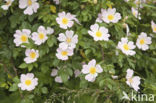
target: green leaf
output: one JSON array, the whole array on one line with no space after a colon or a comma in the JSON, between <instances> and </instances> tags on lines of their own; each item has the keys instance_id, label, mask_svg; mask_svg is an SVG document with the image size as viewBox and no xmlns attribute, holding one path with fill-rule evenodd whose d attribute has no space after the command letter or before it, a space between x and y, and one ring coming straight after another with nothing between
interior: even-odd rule
<instances>
[{"instance_id":1,"label":"green leaf","mask_svg":"<svg viewBox=\"0 0 156 103\"><path fill-rule=\"evenodd\" d=\"M60 74L60 75L63 82L67 82L68 81L68 77L70 77L65 73L64 73Z\"/></svg>"},{"instance_id":2,"label":"green leaf","mask_svg":"<svg viewBox=\"0 0 156 103\"><path fill-rule=\"evenodd\" d=\"M29 99L33 99L35 96L32 94L28 96Z\"/></svg>"},{"instance_id":3,"label":"green leaf","mask_svg":"<svg viewBox=\"0 0 156 103\"><path fill-rule=\"evenodd\" d=\"M33 64L29 64L28 67L28 71L30 72L33 68Z\"/></svg>"},{"instance_id":4,"label":"green leaf","mask_svg":"<svg viewBox=\"0 0 156 103\"><path fill-rule=\"evenodd\" d=\"M9 91L16 91L18 88L17 84L13 84L9 89Z\"/></svg>"},{"instance_id":5,"label":"green leaf","mask_svg":"<svg viewBox=\"0 0 156 103\"><path fill-rule=\"evenodd\" d=\"M19 83L20 81L18 77L17 76L13 78L13 80L15 83Z\"/></svg>"},{"instance_id":6,"label":"green leaf","mask_svg":"<svg viewBox=\"0 0 156 103\"><path fill-rule=\"evenodd\" d=\"M65 70L67 70L70 76L74 75L73 74L73 73L72 69L68 68Z\"/></svg>"},{"instance_id":7,"label":"green leaf","mask_svg":"<svg viewBox=\"0 0 156 103\"><path fill-rule=\"evenodd\" d=\"M52 39L48 39L47 42L48 46L51 47L54 45L54 41Z\"/></svg>"},{"instance_id":8,"label":"green leaf","mask_svg":"<svg viewBox=\"0 0 156 103\"><path fill-rule=\"evenodd\" d=\"M41 89L43 94L47 94L48 93L48 89L45 87L44 87Z\"/></svg>"},{"instance_id":9,"label":"green leaf","mask_svg":"<svg viewBox=\"0 0 156 103\"><path fill-rule=\"evenodd\" d=\"M49 70L49 67L46 65L45 64L41 65L41 70L44 74L45 73Z\"/></svg>"},{"instance_id":10,"label":"green leaf","mask_svg":"<svg viewBox=\"0 0 156 103\"><path fill-rule=\"evenodd\" d=\"M105 81L106 80L101 80L99 83L100 88L101 87L104 87Z\"/></svg>"},{"instance_id":11,"label":"green leaf","mask_svg":"<svg viewBox=\"0 0 156 103\"><path fill-rule=\"evenodd\" d=\"M23 69L27 68L28 65L25 63L21 63L23 64L20 64L19 68Z\"/></svg>"}]
</instances>

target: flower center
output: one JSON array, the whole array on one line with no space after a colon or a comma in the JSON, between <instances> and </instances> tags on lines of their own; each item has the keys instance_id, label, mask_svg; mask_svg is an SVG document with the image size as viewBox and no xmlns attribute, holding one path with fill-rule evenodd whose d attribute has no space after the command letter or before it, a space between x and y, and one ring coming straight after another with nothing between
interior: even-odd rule
<instances>
[{"instance_id":1,"label":"flower center","mask_svg":"<svg viewBox=\"0 0 156 103\"><path fill-rule=\"evenodd\" d=\"M27 86L31 85L32 81L30 80L26 80L25 83Z\"/></svg>"},{"instance_id":2,"label":"flower center","mask_svg":"<svg viewBox=\"0 0 156 103\"><path fill-rule=\"evenodd\" d=\"M129 48L128 44L124 44L123 48L126 50L129 50Z\"/></svg>"},{"instance_id":3,"label":"flower center","mask_svg":"<svg viewBox=\"0 0 156 103\"><path fill-rule=\"evenodd\" d=\"M30 56L33 60L36 56L36 53L35 52L31 52L30 55Z\"/></svg>"},{"instance_id":4,"label":"flower center","mask_svg":"<svg viewBox=\"0 0 156 103\"><path fill-rule=\"evenodd\" d=\"M142 46L145 42L145 40L143 39L142 40L141 38L140 43Z\"/></svg>"},{"instance_id":5,"label":"flower center","mask_svg":"<svg viewBox=\"0 0 156 103\"><path fill-rule=\"evenodd\" d=\"M134 79L130 78L127 80L131 83L133 83L133 80Z\"/></svg>"},{"instance_id":6,"label":"flower center","mask_svg":"<svg viewBox=\"0 0 156 103\"><path fill-rule=\"evenodd\" d=\"M91 67L89 71L90 71L90 74L95 74L96 72L96 68L95 67Z\"/></svg>"},{"instance_id":7,"label":"flower center","mask_svg":"<svg viewBox=\"0 0 156 103\"><path fill-rule=\"evenodd\" d=\"M45 35L43 33L39 33L39 37L41 40L44 39Z\"/></svg>"},{"instance_id":8,"label":"flower center","mask_svg":"<svg viewBox=\"0 0 156 103\"><path fill-rule=\"evenodd\" d=\"M132 12L135 17L136 15L138 14L134 11Z\"/></svg>"},{"instance_id":9,"label":"flower center","mask_svg":"<svg viewBox=\"0 0 156 103\"><path fill-rule=\"evenodd\" d=\"M27 2L29 6L32 5L32 1L31 0L27 0L29 1Z\"/></svg>"},{"instance_id":10,"label":"flower center","mask_svg":"<svg viewBox=\"0 0 156 103\"><path fill-rule=\"evenodd\" d=\"M102 35L103 34L99 31L97 31L96 34L97 37L101 37Z\"/></svg>"},{"instance_id":11,"label":"flower center","mask_svg":"<svg viewBox=\"0 0 156 103\"><path fill-rule=\"evenodd\" d=\"M114 19L114 15L108 15L108 20L113 20Z\"/></svg>"},{"instance_id":12,"label":"flower center","mask_svg":"<svg viewBox=\"0 0 156 103\"><path fill-rule=\"evenodd\" d=\"M139 5L140 3L140 1L138 1L137 0L136 5Z\"/></svg>"},{"instance_id":13,"label":"flower center","mask_svg":"<svg viewBox=\"0 0 156 103\"><path fill-rule=\"evenodd\" d=\"M65 56L69 53L67 51L63 51L60 53L64 56Z\"/></svg>"},{"instance_id":14,"label":"flower center","mask_svg":"<svg viewBox=\"0 0 156 103\"><path fill-rule=\"evenodd\" d=\"M153 29L153 31L155 31L156 33L156 25Z\"/></svg>"},{"instance_id":15,"label":"flower center","mask_svg":"<svg viewBox=\"0 0 156 103\"><path fill-rule=\"evenodd\" d=\"M6 5L10 5L11 3L11 1L9 0L6 2Z\"/></svg>"},{"instance_id":16,"label":"flower center","mask_svg":"<svg viewBox=\"0 0 156 103\"><path fill-rule=\"evenodd\" d=\"M63 24L67 24L68 23L68 19L67 18L63 18L62 21Z\"/></svg>"},{"instance_id":17,"label":"flower center","mask_svg":"<svg viewBox=\"0 0 156 103\"><path fill-rule=\"evenodd\" d=\"M29 39L28 38L27 36L23 34L21 37L21 41L24 42L25 42Z\"/></svg>"},{"instance_id":18,"label":"flower center","mask_svg":"<svg viewBox=\"0 0 156 103\"><path fill-rule=\"evenodd\" d=\"M68 43L72 42L71 41L71 38L67 38L66 41Z\"/></svg>"}]
</instances>

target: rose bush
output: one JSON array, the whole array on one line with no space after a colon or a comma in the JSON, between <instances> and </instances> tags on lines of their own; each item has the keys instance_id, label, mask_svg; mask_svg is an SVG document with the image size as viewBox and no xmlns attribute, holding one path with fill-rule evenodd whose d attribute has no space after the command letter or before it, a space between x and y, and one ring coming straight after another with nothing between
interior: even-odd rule
<instances>
[{"instance_id":1,"label":"rose bush","mask_svg":"<svg viewBox=\"0 0 156 103\"><path fill-rule=\"evenodd\" d=\"M0 82L0 103L79 103L119 103L126 102L130 103L131 99L122 97L125 96L130 97L132 90L134 94L151 94L156 95L156 16L156 4L155 0L0 0ZM150 100L154 101L154 97ZM145 103L147 103L145 98Z\"/></svg>"}]
</instances>

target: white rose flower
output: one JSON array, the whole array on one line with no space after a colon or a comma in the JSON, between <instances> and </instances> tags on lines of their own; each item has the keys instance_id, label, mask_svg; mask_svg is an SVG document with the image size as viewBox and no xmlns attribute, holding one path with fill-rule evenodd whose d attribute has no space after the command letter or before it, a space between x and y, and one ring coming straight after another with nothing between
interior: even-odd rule
<instances>
[{"instance_id":1,"label":"white rose flower","mask_svg":"<svg viewBox=\"0 0 156 103\"><path fill-rule=\"evenodd\" d=\"M16 33L14 35L15 39L14 40L14 44L15 42L16 46L20 46L21 45L22 47L26 47L22 45L20 44L24 43L28 43L28 39L30 38L31 31L28 29L23 29L21 30L16 30Z\"/></svg>"},{"instance_id":2,"label":"white rose flower","mask_svg":"<svg viewBox=\"0 0 156 103\"><path fill-rule=\"evenodd\" d=\"M26 49L25 53L26 57L25 56L24 60L27 64L32 63L36 61L37 61L37 60L39 56L39 51L38 50L30 49Z\"/></svg>"},{"instance_id":3,"label":"white rose flower","mask_svg":"<svg viewBox=\"0 0 156 103\"><path fill-rule=\"evenodd\" d=\"M88 64L89 65L83 65L83 68L81 72L84 74L88 74L85 76L85 79L89 81L90 82L94 82L96 78L98 75L98 73L102 73L103 71L103 70L99 64L96 64L96 60L95 59L91 60Z\"/></svg>"},{"instance_id":4,"label":"white rose flower","mask_svg":"<svg viewBox=\"0 0 156 103\"><path fill-rule=\"evenodd\" d=\"M36 13L39 7L39 2L38 4L37 0L19 0L19 8L23 9L26 8L24 11L24 14L33 15L31 14Z\"/></svg>"},{"instance_id":5,"label":"white rose flower","mask_svg":"<svg viewBox=\"0 0 156 103\"><path fill-rule=\"evenodd\" d=\"M26 74L22 74L20 78L20 83L18 85L19 88L21 88L21 90L25 90L30 91L34 89L35 89L35 88L38 84L38 78L34 78L34 74L32 73L28 73Z\"/></svg>"},{"instance_id":6,"label":"white rose flower","mask_svg":"<svg viewBox=\"0 0 156 103\"><path fill-rule=\"evenodd\" d=\"M33 32L32 35L32 40L36 43L34 44L40 45L46 41L48 39L47 34L47 29L46 31L45 27L41 26L39 27L37 32Z\"/></svg>"},{"instance_id":7,"label":"white rose flower","mask_svg":"<svg viewBox=\"0 0 156 103\"><path fill-rule=\"evenodd\" d=\"M138 48L144 50L144 51L149 49L149 46L148 45L152 43L151 38L152 37L147 37L147 34L143 32L138 36L138 38L136 44Z\"/></svg>"},{"instance_id":8,"label":"white rose flower","mask_svg":"<svg viewBox=\"0 0 156 103\"><path fill-rule=\"evenodd\" d=\"M5 2L5 5L3 5L0 7L4 10L8 10L9 8L12 4L14 0L5 0L6 4Z\"/></svg>"},{"instance_id":9,"label":"white rose flower","mask_svg":"<svg viewBox=\"0 0 156 103\"><path fill-rule=\"evenodd\" d=\"M109 23L113 22L111 23L117 23L121 18L121 17L120 13L116 12L116 9L114 8L110 8L107 10L102 10L101 16L103 17L101 18L104 22Z\"/></svg>"},{"instance_id":10,"label":"white rose flower","mask_svg":"<svg viewBox=\"0 0 156 103\"><path fill-rule=\"evenodd\" d=\"M129 69L127 69L127 73L126 77L127 81L126 82L130 87L135 88L133 89L137 91L141 88L139 88L140 82L140 77L138 76L133 76L134 72L133 70Z\"/></svg>"},{"instance_id":11,"label":"white rose flower","mask_svg":"<svg viewBox=\"0 0 156 103\"><path fill-rule=\"evenodd\" d=\"M68 60L69 57L67 56L72 56L73 54L73 49L65 49L65 50L61 48L58 48L57 51L56 55L58 59L63 60Z\"/></svg>"},{"instance_id":12,"label":"white rose flower","mask_svg":"<svg viewBox=\"0 0 156 103\"><path fill-rule=\"evenodd\" d=\"M60 33L58 39L61 43L59 44L59 48L64 49L70 48L68 49L74 49L76 47L76 43L78 43L78 35L74 35L74 32L71 30L68 31L68 29L65 33L64 35L64 33Z\"/></svg>"},{"instance_id":13,"label":"white rose flower","mask_svg":"<svg viewBox=\"0 0 156 103\"><path fill-rule=\"evenodd\" d=\"M130 41L128 41L128 38L121 38L121 40L118 44L117 48L121 50L124 54L129 55L135 55L136 52L132 50L135 49L136 45L135 47L134 42Z\"/></svg>"},{"instance_id":14,"label":"white rose flower","mask_svg":"<svg viewBox=\"0 0 156 103\"><path fill-rule=\"evenodd\" d=\"M96 41L101 40L108 41L110 36L110 34L108 34L108 29L104 27L99 27L99 25L97 24L93 24L95 25L91 25L90 28L91 30L88 31L89 35L91 35L94 39Z\"/></svg>"},{"instance_id":15,"label":"white rose flower","mask_svg":"<svg viewBox=\"0 0 156 103\"><path fill-rule=\"evenodd\" d=\"M76 21L78 23L80 22L76 19L76 15L72 15L71 13L65 13L64 11L60 13L58 13L58 17L56 19L57 22L63 30L64 29L70 28L74 25L74 21Z\"/></svg>"}]
</instances>

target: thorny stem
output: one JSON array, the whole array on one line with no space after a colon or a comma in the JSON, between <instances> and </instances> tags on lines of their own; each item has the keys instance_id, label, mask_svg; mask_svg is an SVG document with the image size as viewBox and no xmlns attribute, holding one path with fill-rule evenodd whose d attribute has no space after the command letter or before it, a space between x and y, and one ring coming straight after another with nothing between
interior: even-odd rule
<instances>
[{"instance_id":1,"label":"thorny stem","mask_svg":"<svg viewBox=\"0 0 156 103\"><path fill-rule=\"evenodd\" d=\"M102 59L103 61L104 59L104 52L102 47L101 47Z\"/></svg>"},{"instance_id":2,"label":"thorny stem","mask_svg":"<svg viewBox=\"0 0 156 103\"><path fill-rule=\"evenodd\" d=\"M18 76L17 68L15 66L13 61L13 57L11 61L13 68L13 69L15 73L16 76ZM23 98L23 96L20 89L18 87L18 90L20 94L21 98Z\"/></svg>"},{"instance_id":3,"label":"thorny stem","mask_svg":"<svg viewBox=\"0 0 156 103\"><path fill-rule=\"evenodd\" d=\"M4 63L0 62L0 64L2 64L4 68L4 71L10 75L12 76L10 77L14 77L13 74L10 73L10 72Z\"/></svg>"},{"instance_id":4,"label":"thorny stem","mask_svg":"<svg viewBox=\"0 0 156 103\"><path fill-rule=\"evenodd\" d=\"M3 64L4 70L4 71L10 75L12 76L10 77L13 77L18 76L17 70L13 63L14 62L11 62L13 66L13 69L15 73L15 76L12 74L10 72L5 64L0 61L0 64ZM18 88L21 98L23 98L23 97L22 93L21 93L19 88Z\"/></svg>"},{"instance_id":5,"label":"thorny stem","mask_svg":"<svg viewBox=\"0 0 156 103\"><path fill-rule=\"evenodd\" d=\"M18 76L17 69L14 65L14 63L12 59L11 61L13 68L14 71L16 76Z\"/></svg>"},{"instance_id":6,"label":"thorny stem","mask_svg":"<svg viewBox=\"0 0 156 103\"><path fill-rule=\"evenodd\" d=\"M104 60L104 51L102 45L99 43L101 51L102 56L102 60Z\"/></svg>"},{"instance_id":7,"label":"thorny stem","mask_svg":"<svg viewBox=\"0 0 156 103\"><path fill-rule=\"evenodd\" d=\"M84 50L80 50L80 55L88 61L89 61L89 60L83 51Z\"/></svg>"}]
</instances>

